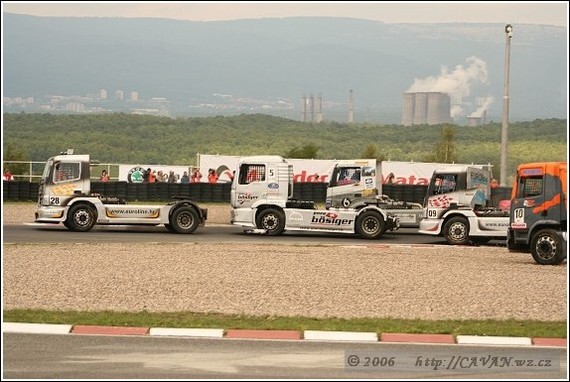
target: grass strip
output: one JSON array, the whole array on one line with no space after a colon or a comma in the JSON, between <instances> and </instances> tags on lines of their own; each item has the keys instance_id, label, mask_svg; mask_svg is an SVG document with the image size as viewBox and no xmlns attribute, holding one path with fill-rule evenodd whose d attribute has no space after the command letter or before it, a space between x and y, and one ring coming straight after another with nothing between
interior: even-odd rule
<instances>
[{"instance_id":1,"label":"grass strip","mask_svg":"<svg viewBox=\"0 0 570 382\"><path fill-rule=\"evenodd\" d=\"M74 311L24 310L3 310L3 322L15 322L59 324L116 326L145 327L196 328L247 329L292 330L356 331L361 332L392 333L438 334L497 336L567 338L567 321L548 322L525 320L431 320L384 318L355 318L351 319L333 318L287 317L265 316L231 315L211 313L175 312L154 312Z\"/></svg>"}]
</instances>

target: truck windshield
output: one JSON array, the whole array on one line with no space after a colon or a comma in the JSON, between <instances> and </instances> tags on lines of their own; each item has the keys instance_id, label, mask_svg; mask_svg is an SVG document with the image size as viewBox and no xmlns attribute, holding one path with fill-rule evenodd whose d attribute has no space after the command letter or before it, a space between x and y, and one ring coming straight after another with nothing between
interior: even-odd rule
<instances>
[{"instance_id":1,"label":"truck windshield","mask_svg":"<svg viewBox=\"0 0 570 382\"><path fill-rule=\"evenodd\" d=\"M54 179L55 183L73 180L78 180L80 176L80 162L59 162L55 164Z\"/></svg>"},{"instance_id":2,"label":"truck windshield","mask_svg":"<svg viewBox=\"0 0 570 382\"><path fill-rule=\"evenodd\" d=\"M543 182L543 176L534 176L532 177L526 177L520 178L519 183L519 191L517 197L522 198L537 196L542 194Z\"/></svg>"},{"instance_id":3,"label":"truck windshield","mask_svg":"<svg viewBox=\"0 0 570 382\"><path fill-rule=\"evenodd\" d=\"M455 191L457 184L457 178L456 174L439 174L434 177L433 182L433 195L439 194L443 194L448 193Z\"/></svg>"},{"instance_id":4,"label":"truck windshield","mask_svg":"<svg viewBox=\"0 0 570 382\"><path fill-rule=\"evenodd\" d=\"M253 164L242 164L240 168L239 180L239 184L248 184L253 182L264 181L265 179L265 165Z\"/></svg>"}]
</instances>

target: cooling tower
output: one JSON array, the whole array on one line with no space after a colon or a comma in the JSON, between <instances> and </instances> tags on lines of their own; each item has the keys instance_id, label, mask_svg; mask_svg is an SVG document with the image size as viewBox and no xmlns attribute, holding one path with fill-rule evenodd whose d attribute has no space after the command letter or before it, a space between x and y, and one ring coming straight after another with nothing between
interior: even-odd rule
<instances>
[{"instance_id":1,"label":"cooling tower","mask_svg":"<svg viewBox=\"0 0 570 382\"><path fill-rule=\"evenodd\" d=\"M427 124L427 113L428 97L428 93L423 92L421 93L415 93L414 113L413 120L413 124L416 125Z\"/></svg>"},{"instance_id":2,"label":"cooling tower","mask_svg":"<svg viewBox=\"0 0 570 382\"><path fill-rule=\"evenodd\" d=\"M403 101L402 124L404 126L412 126L414 118L415 98L415 93L403 93Z\"/></svg>"},{"instance_id":3,"label":"cooling tower","mask_svg":"<svg viewBox=\"0 0 570 382\"><path fill-rule=\"evenodd\" d=\"M451 122L451 101L448 94L439 92L418 92L416 93L404 92L403 98L402 125L406 126L427 124L428 125L434 125Z\"/></svg>"},{"instance_id":4,"label":"cooling tower","mask_svg":"<svg viewBox=\"0 0 570 382\"><path fill-rule=\"evenodd\" d=\"M447 94L438 92L431 92L427 94L427 119L426 121L428 125L435 125L450 122L450 98Z\"/></svg>"}]
</instances>

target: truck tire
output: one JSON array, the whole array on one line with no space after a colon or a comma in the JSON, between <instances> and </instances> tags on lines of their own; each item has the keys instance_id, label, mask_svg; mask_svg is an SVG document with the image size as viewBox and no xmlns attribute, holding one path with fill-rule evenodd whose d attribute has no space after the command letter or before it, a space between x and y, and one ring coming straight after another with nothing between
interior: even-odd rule
<instances>
[{"instance_id":1,"label":"truck tire","mask_svg":"<svg viewBox=\"0 0 570 382\"><path fill-rule=\"evenodd\" d=\"M562 245L560 236L556 234L556 231L551 229L543 229L533 236L531 247L531 252L532 256L537 263L543 265L558 265L565 259L565 255L562 251Z\"/></svg>"},{"instance_id":2,"label":"truck tire","mask_svg":"<svg viewBox=\"0 0 570 382\"><path fill-rule=\"evenodd\" d=\"M443 233L445 238L449 244L456 245L464 245L469 244L470 240L469 235L469 223L467 219L463 217L459 216L454 216L448 220L444 227Z\"/></svg>"},{"instance_id":3,"label":"truck tire","mask_svg":"<svg viewBox=\"0 0 570 382\"><path fill-rule=\"evenodd\" d=\"M356 231L362 238L367 239L376 239L382 236L385 231L385 223L383 218L378 212L374 211L366 211L359 215L356 221Z\"/></svg>"},{"instance_id":4,"label":"truck tire","mask_svg":"<svg viewBox=\"0 0 570 382\"><path fill-rule=\"evenodd\" d=\"M196 230L199 225L199 217L196 211L191 207L183 206L176 209L171 215L169 219L169 223L170 227L165 224L166 228L174 232L179 233L183 233L188 234L192 233Z\"/></svg>"},{"instance_id":5,"label":"truck tire","mask_svg":"<svg viewBox=\"0 0 570 382\"><path fill-rule=\"evenodd\" d=\"M285 218L284 214L279 210L271 208L262 211L258 216L256 222L258 228L266 230L267 234L271 236L279 235L283 233L285 226Z\"/></svg>"},{"instance_id":6,"label":"truck tire","mask_svg":"<svg viewBox=\"0 0 570 382\"><path fill-rule=\"evenodd\" d=\"M76 204L71 207L68 212L66 221L64 225L69 229L73 231L80 232L86 232L92 229L96 222L96 213L93 208L86 204L80 203L81 204Z\"/></svg>"}]
</instances>

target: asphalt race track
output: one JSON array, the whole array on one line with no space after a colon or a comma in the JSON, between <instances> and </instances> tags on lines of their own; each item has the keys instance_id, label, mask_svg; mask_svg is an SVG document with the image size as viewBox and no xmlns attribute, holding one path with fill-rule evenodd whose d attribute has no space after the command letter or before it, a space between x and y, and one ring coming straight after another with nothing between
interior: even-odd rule
<instances>
[{"instance_id":1,"label":"asphalt race track","mask_svg":"<svg viewBox=\"0 0 570 382\"><path fill-rule=\"evenodd\" d=\"M368 240L362 239L355 235L317 232L285 232L282 236L270 237L262 234L246 233L242 227L223 224L214 224L199 228L192 234L187 235L172 233L162 226L151 227L145 226L110 226L98 225L88 232L74 232L70 231L60 224L46 224L24 223L22 224L8 224L3 226L4 243L69 243L80 242L84 243L95 242L99 243L103 242L110 243L148 242L177 243L181 242L198 243L227 243L231 242L244 243L250 243L313 244L326 244L363 245L368 244L405 245L448 245L444 238L418 234L416 228L402 228L393 232L388 232L378 240ZM500 240L493 240L487 246L505 246L504 242Z\"/></svg>"}]
</instances>

